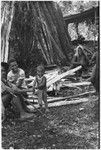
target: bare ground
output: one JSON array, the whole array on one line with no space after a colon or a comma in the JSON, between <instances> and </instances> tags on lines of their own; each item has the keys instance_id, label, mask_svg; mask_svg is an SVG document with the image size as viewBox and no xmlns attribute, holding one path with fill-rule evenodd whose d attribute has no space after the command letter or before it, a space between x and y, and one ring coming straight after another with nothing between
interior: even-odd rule
<instances>
[{"instance_id":1,"label":"bare ground","mask_svg":"<svg viewBox=\"0 0 101 150\"><path fill-rule=\"evenodd\" d=\"M95 95L89 95L86 97L90 99L89 100L88 102L78 104L62 106L53 108L50 108L50 113L46 116L50 118L48 120L37 112L35 114L33 118L33 119L24 122L20 122L12 120L12 119L3 123L2 128L2 146L5 150L11 147L15 149L98 149L99 147L99 127L98 116L96 113L95 115L97 107L93 107L99 102L97 101L93 101L98 97ZM81 92L81 91L78 92L78 89L72 90L73 89L69 89L67 90L63 90L61 94L70 95L77 93ZM89 90L86 88L82 88L82 92L83 92ZM90 89L94 89L91 85ZM80 100L83 97L79 97Z\"/></svg>"}]
</instances>

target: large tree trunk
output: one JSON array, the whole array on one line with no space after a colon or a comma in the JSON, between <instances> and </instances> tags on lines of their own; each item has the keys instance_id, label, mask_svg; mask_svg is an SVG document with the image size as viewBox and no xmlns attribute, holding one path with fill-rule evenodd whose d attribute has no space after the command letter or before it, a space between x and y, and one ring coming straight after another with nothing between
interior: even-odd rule
<instances>
[{"instance_id":1,"label":"large tree trunk","mask_svg":"<svg viewBox=\"0 0 101 150\"><path fill-rule=\"evenodd\" d=\"M49 13L46 7L45 2L40 2L39 5L41 10L41 14L43 11L43 17L45 21L41 20L42 22L45 26L49 35L52 42L53 47L53 51L55 51L59 54L56 55L59 55L60 58L65 58L64 54L62 53L62 49L59 41L57 32L56 27L53 22Z\"/></svg>"},{"instance_id":2,"label":"large tree trunk","mask_svg":"<svg viewBox=\"0 0 101 150\"><path fill-rule=\"evenodd\" d=\"M69 52L71 48L70 49L69 37L68 39L69 35L67 33L66 27L63 17L62 13L58 5L59 4L53 3L47 2L49 3L46 2L47 7L49 11L50 12L52 17L53 17L53 20L56 20L54 22L56 26L59 39L62 49L63 52L67 58L67 60L69 60L68 57L68 52Z\"/></svg>"},{"instance_id":3,"label":"large tree trunk","mask_svg":"<svg viewBox=\"0 0 101 150\"><path fill-rule=\"evenodd\" d=\"M54 63L59 65L63 63L64 60L65 64L69 62L69 59L68 54L70 50L69 37L67 33L65 24L61 11L59 7L56 3L50 2L38 1L40 2L30 1L16 1L14 6L14 2L9 2L12 4L10 8L10 19L8 24L7 25L7 29L9 30L4 29L5 35L6 35L6 39L9 43L7 44L10 44L4 48L7 43L3 43L6 40L3 40L2 49L2 59L5 52L7 55L6 54L7 58L9 55L9 59L13 57L17 59L18 63L23 69L28 70L29 70L29 67L38 65L38 64L42 63L46 63L49 65ZM40 58L38 57L37 52L39 52L40 50ZM5 23L4 18L3 20L3 24ZM3 18L5 17L5 14L1 15L4 16ZM4 39L4 36L2 36L2 39ZM10 51L8 52L8 46Z\"/></svg>"}]
</instances>

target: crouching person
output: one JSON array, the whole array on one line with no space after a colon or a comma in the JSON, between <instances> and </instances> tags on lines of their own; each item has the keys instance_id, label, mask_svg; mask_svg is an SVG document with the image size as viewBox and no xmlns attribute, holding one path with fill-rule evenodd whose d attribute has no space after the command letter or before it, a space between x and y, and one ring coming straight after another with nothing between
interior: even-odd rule
<instances>
[{"instance_id":1,"label":"crouching person","mask_svg":"<svg viewBox=\"0 0 101 150\"><path fill-rule=\"evenodd\" d=\"M10 103L10 106L13 102L14 106L16 106L18 113L19 111L20 117L19 119L22 120L27 119L33 116L33 114L30 114L26 112L25 111L20 100L19 96L16 95L17 91L18 92L16 88L14 88L14 89L10 87L8 82L7 81L7 64L3 62L1 64L1 88L2 92L1 93L3 106L3 110L7 109L7 108ZM3 116L5 116L5 110L3 113Z\"/></svg>"},{"instance_id":2,"label":"crouching person","mask_svg":"<svg viewBox=\"0 0 101 150\"><path fill-rule=\"evenodd\" d=\"M35 80L33 84L33 90L34 92L36 88L37 89L38 101L40 108L42 108L42 101L44 101L45 105L46 112L49 112L47 100L47 96L46 81L46 77L44 75L44 71L45 73L44 69L45 68L41 65L37 67L37 74Z\"/></svg>"},{"instance_id":3,"label":"crouching person","mask_svg":"<svg viewBox=\"0 0 101 150\"><path fill-rule=\"evenodd\" d=\"M76 76L79 77L83 74L82 73L87 71L87 67L89 63L88 57L87 56L84 51L84 48L80 45L75 49L75 53L72 60L72 65L71 63L70 69L72 69L76 67L81 65L83 67L81 69L76 72Z\"/></svg>"}]
</instances>

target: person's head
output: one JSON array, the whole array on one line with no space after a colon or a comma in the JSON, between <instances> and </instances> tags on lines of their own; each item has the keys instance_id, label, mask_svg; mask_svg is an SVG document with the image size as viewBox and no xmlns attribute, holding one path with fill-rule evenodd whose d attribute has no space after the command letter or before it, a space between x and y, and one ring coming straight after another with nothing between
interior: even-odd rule
<instances>
[{"instance_id":1,"label":"person's head","mask_svg":"<svg viewBox=\"0 0 101 150\"><path fill-rule=\"evenodd\" d=\"M40 78L41 77L44 75L45 70L43 65L39 65L37 68L37 74Z\"/></svg>"},{"instance_id":2,"label":"person's head","mask_svg":"<svg viewBox=\"0 0 101 150\"><path fill-rule=\"evenodd\" d=\"M9 62L9 64L10 70L11 70L15 73L19 72L18 71L18 65L16 60L15 59L11 59Z\"/></svg>"},{"instance_id":3,"label":"person's head","mask_svg":"<svg viewBox=\"0 0 101 150\"><path fill-rule=\"evenodd\" d=\"M9 66L7 63L3 62L1 62L1 79L6 79L7 78L7 74Z\"/></svg>"},{"instance_id":4,"label":"person's head","mask_svg":"<svg viewBox=\"0 0 101 150\"><path fill-rule=\"evenodd\" d=\"M75 50L75 55L77 56L81 56L83 53L83 47L81 45L77 46L77 48Z\"/></svg>"}]
</instances>

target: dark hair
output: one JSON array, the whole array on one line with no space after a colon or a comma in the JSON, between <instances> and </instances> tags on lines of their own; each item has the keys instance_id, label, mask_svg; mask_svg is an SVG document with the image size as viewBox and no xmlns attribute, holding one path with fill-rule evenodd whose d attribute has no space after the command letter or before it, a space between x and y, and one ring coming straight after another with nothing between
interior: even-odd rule
<instances>
[{"instance_id":1,"label":"dark hair","mask_svg":"<svg viewBox=\"0 0 101 150\"><path fill-rule=\"evenodd\" d=\"M16 59L13 58L9 60L8 63L10 66L10 63L15 62L17 62Z\"/></svg>"},{"instance_id":2,"label":"dark hair","mask_svg":"<svg viewBox=\"0 0 101 150\"><path fill-rule=\"evenodd\" d=\"M8 71L9 67L8 63L4 62L1 62L1 67L4 67L5 70Z\"/></svg>"}]
</instances>

